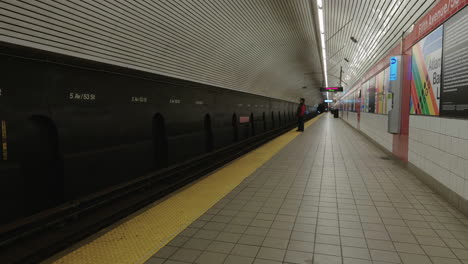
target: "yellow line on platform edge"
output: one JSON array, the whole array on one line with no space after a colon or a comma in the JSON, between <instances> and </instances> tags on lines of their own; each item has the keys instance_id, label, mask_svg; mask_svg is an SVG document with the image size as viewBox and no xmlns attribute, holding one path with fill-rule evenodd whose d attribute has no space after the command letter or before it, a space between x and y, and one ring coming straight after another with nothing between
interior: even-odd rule
<instances>
[{"instance_id":1,"label":"yellow line on platform edge","mask_svg":"<svg viewBox=\"0 0 468 264\"><path fill-rule=\"evenodd\" d=\"M214 205L283 148L300 134L292 130L237 159L209 175L199 180L143 212L117 226L89 243L82 246L55 261L56 264L139 264L143 263L164 246L194 221ZM306 127L310 126L318 120L323 115L306 122Z\"/></svg>"}]
</instances>

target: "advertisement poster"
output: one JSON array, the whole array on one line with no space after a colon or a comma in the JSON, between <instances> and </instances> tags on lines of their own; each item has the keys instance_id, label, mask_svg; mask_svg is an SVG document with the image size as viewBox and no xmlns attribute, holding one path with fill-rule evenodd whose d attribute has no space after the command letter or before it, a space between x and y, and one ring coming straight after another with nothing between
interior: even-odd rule
<instances>
[{"instance_id":1,"label":"advertisement poster","mask_svg":"<svg viewBox=\"0 0 468 264\"><path fill-rule=\"evenodd\" d=\"M384 114L388 114L388 112L392 110L393 106L393 95L390 91L390 80L389 75L390 69L389 67L384 70L384 88L386 100L386 105L385 103L386 109L384 110Z\"/></svg>"},{"instance_id":2,"label":"advertisement poster","mask_svg":"<svg viewBox=\"0 0 468 264\"><path fill-rule=\"evenodd\" d=\"M447 21L444 25L443 68L441 98L441 107L440 112L441 116L461 117L468 118L468 8L465 8Z\"/></svg>"},{"instance_id":3,"label":"advertisement poster","mask_svg":"<svg viewBox=\"0 0 468 264\"><path fill-rule=\"evenodd\" d=\"M375 113L376 99L376 81L375 76L368 80L368 112L371 113Z\"/></svg>"},{"instance_id":4,"label":"advertisement poster","mask_svg":"<svg viewBox=\"0 0 468 264\"><path fill-rule=\"evenodd\" d=\"M411 90L410 113L418 115L439 115L440 81L442 58L442 45L443 27L441 26L412 47L412 77Z\"/></svg>"},{"instance_id":5,"label":"advertisement poster","mask_svg":"<svg viewBox=\"0 0 468 264\"><path fill-rule=\"evenodd\" d=\"M369 97L368 96L368 82L364 82L361 88L361 112L368 112Z\"/></svg>"},{"instance_id":6,"label":"advertisement poster","mask_svg":"<svg viewBox=\"0 0 468 264\"><path fill-rule=\"evenodd\" d=\"M360 102L360 93L361 89L359 88L355 91L354 96L354 107L355 111L358 111L359 106Z\"/></svg>"},{"instance_id":7,"label":"advertisement poster","mask_svg":"<svg viewBox=\"0 0 468 264\"><path fill-rule=\"evenodd\" d=\"M376 100L375 98L376 104L376 108L375 113L381 114L385 114L385 104L386 100L385 99L384 80L384 71L383 71L376 75L376 89L375 94Z\"/></svg>"}]
</instances>

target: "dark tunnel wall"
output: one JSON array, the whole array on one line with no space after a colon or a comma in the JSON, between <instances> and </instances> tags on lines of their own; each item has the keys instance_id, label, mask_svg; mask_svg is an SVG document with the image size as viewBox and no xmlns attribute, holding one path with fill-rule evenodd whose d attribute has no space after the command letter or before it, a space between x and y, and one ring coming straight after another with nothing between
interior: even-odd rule
<instances>
[{"instance_id":1,"label":"dark tunnel wall","mask_svg":"<svg viewBox=\"0 0 468 264\"><path fill-rule=\"evenodd\" d=\"M4 120L8 134L8 159L0 161L0 186L2 214L0 223L37 212L66 201L79 198L107 187L118 184L219 148L292 122L283 115L294 110L295 103L283 101L152 74L122 68L16 46L3 45L5 53L0 55L0 69L2 73L2 94L0 98L0 120ZM270 113L274 113L274 123Z\"/></svg>"}]
</instances>

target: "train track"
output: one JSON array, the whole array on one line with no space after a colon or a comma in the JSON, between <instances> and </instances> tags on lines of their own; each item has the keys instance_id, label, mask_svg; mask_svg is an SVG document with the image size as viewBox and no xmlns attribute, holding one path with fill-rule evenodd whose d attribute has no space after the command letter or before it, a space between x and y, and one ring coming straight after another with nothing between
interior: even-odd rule
<instances>
[{"instance_id":1,"label":"train track","mask_svg":"<svg viewBox=\"0 0 468 264\"><path fill-rule=\"evenodd\" d=\"M206 154L179 164L113 187L83 198L43 212L5 227L0 227L0 263L37 263L71 246L79 241L88 237L155 201L216 169L288 131L296 125L290 124L285 127L263 133L215 151Z\"/></svg>"}]
</instances>

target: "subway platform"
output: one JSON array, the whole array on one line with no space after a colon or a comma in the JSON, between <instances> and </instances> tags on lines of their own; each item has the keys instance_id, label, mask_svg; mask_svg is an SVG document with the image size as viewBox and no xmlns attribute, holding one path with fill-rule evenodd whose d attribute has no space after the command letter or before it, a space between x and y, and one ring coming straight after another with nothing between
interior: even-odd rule
<instances>
[{"instance_id":1,"label":"subway platform","mask_svg":"<svg viewBox=\"0 0 468 264\"><path fill-rule=\"evenodd\" d=\"M276 264L284 263L345 264L377 264L392 263L425 264L468 264L468 219L419 180L408 170L365 137L339 119L335 119L328 113L308 123L305 133L292 131L255 151L241 159L240 163L235 162L142 211L108 230L79 247L55 259L54 263L117 263L178 264L196 263L203 264ZM230 169L226 177L221 174Z\"/></svg>"}]
</instances>

